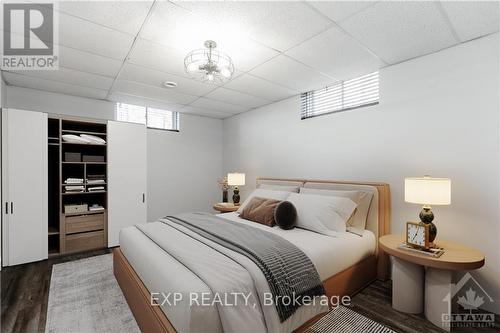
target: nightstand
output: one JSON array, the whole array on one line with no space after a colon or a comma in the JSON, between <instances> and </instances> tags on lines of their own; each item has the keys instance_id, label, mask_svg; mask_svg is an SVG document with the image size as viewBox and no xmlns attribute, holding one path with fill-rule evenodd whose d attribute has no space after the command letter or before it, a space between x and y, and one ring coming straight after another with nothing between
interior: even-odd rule
<instances>
[{"instance_id":1,"label":"nightstand","mask_svg":"<svg viewBox=\"0 0 500 333\"><path fill-rule=\"evenodd\" d=\"M452 287L454 271L468 271L480 268L484 265L485 257L480 251L467 247L457 243L438 239L436 242L438 246L444 248L444 253L438 258L398 248L405 240L404 235L386 235L378 239L381 249L392 257L392 302L393 308L399 311L409 313L419 313L424 312L427 319L437 326L450 332L450 326L442 319L451 317L451 300L445 301L453 292Z\"/></svg>"},{"instance_id":2,"label":"nightstand","mask_svg":"<svg viewBox=\"0 0 500 333\"><path fill-rule=\"evenodd\" d=\"M238 210L240 206L241 205L235 205L232 203L216 203L213 205L213 209L220 212L221 213L233 212Z\"/></svg>"}]
</instances>

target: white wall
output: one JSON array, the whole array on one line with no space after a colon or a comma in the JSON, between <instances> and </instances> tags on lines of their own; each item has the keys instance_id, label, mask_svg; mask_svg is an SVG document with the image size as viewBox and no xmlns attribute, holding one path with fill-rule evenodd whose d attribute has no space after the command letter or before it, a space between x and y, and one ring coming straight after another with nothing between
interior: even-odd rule
<instances>
[{"instance_id":1,"label":"white wall","mask_svg":"<svg viewBox=\"0 0 500 333\"><path fill-rule=\"evenodd\" d=\"M148 142L147 153L148 172L147 176L148 188L148 220L151 221L168 214L173 214L186 211L203 211L212 212L212 204L220 199L221 194L218 189L216 181L222 174L222 120L183 114L180 118L180 132L173 132L160 130L148 129L147 138ZM101 119L114 119L114 103L24 88L8 86L6 106L9 107L58 114Z\"/></svg>"},{"instance_id":2,"label":"white wall","mask_svg":"<svg viewBox=\"0 0 500 333\"><path fill-rule=\"evenodd\" d=\"M12 86L7 86L6 93L6 103L7 107L44 112L51 114L57 114L92 118L97 119L101 119L114 120L114 103L111 102L80 97L25 88Z\"/></svg>"},{"instance_id":3,"label":"white wall","mask_svg":"<svg viewBox=\"0 0 500 333\"><path fill-rule=\"evenodd\" d=\"M381 97L379 105L300 121L298 96L224 120L224 171L238 170L247 174L247 186L242 187L243 197L252 189L257 176L351 180L363 180L382 181L390 184L392 195L392 233L402 233L405 221L418 219L419 206L405 203L403 199L404 176L428 175L452 178L452 206L434 207L439 238L455 240L482 250L486 256L486 266L479 271L479 280L496 301L490 309L500 314L500 297L499 154L499 35L496 34L420 58L383 69L380 73Z\"/></svg>"},{"instance_id":4,"label":"white wall","mask_svg":"<svg viewBox=\"0 0 500 333\"><path fill-rule=\"evenodd\" d=\"M151 221L169 214L180 212L200 211L211 212L213 203L220 201L222 195L217 185L217 179L221 177L222 171L222 120L184 115L181 119L181 131L177 133L154 130L148 130L148 219Z\"/></svg>"}]
</instances>

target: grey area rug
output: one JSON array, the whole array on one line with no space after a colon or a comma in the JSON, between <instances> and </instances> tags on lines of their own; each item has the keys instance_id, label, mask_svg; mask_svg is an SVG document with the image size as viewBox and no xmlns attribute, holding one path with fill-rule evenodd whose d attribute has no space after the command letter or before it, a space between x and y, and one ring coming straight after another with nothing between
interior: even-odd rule
<instances>
[{"instance_id":1,"label":"grey area rug","mask_svg":"<svg viewBox=\"0 0 500 333\"><path fill-rule=\"evenodd\" d=\"M113 274L111 254L107 254L80 260L59 264L53 266L49 295L46 329L46 333L141 333L139 329L119 286ZM305 333L328 333L332 332L345 333L395 333L394 331L343 306L339 307L333 310L305 331Z\"/></svg>"},{"instance_id":2,"label":"grey area rug","mask_svg":"<svg viewBox=\"0 0 500 333\"><path fill-rule=\"evenodd\" d=\"M345 333L397 333L391 329L345 307L339 306L331 311L321 319L305 331L304 333L328 333L332 332Z\"/></svg>"},{"instance_id":3,"label":"grey area rug","mask_svg":"<svg viewBox=\"0 0 500 333\"><path fill-rule=\"evenodd\" d=\"M60 264L53 265L49 294L46 329L47 333L68 333L72 332L79 333L121 333L125 332L135 333L140 331L117 282L113 274L111 254L108 254Z\"/></svg>"}]
</instances>

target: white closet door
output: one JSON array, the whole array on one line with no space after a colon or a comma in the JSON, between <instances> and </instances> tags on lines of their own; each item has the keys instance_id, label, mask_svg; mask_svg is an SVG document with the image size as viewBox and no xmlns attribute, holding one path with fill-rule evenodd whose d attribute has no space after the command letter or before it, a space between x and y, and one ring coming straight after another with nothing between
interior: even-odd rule
<instances>
[{"instance_id":1,"label":"white closet door","mask_svg":"<svg viewBox=\"0 0 500 333\"><path fill-rule=\"evenodd\" d=\"M119 232L122 228L133 225L147 222L146 187L147 158L146 147L146 125L122 122L108 121L108 137L108 246L111 247L119 245Z\"/></svg>"},{"instance_id":2,"label":"white closet door","mask_svg":"<svg viewBox=\"0 0 500 333\"><path fill-rule=\"evenodd\" d=\"M15 265L44 259L48 257L48 160L47 114L43 113L12 109L7 109L2 112L3 181L2 212L4 217L3 230L3 251L4 265Z\"/></svg>"}]
</instances>

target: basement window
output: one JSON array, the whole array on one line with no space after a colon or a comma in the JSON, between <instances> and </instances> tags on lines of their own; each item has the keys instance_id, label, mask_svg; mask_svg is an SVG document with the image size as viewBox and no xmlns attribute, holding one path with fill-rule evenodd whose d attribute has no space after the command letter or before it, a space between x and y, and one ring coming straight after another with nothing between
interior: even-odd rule
<instances>
[{"instance_id":1,"label":"basement window","mask_svg":"<svg viewBox=\"0 0 500 333\"><path fill-rule=\"evenodd\" d=\"M141 106L124 103L115 103L115 117L117 121L120 121L144 124L149 128L175 131L179 131L179 113L172 111L155 108Z\"/></svg>"},{"instance_id":2,"label":"basement window","mask_svg":"<svg viewBox=\"0 0 500 333\"><path fill-rule=\"evenodd\" d=\"M150 128L162 129L175 130L175 131L179 130L179 113L161 109L151 108L147 107L147 126Z\"/></svg>"},{"instance_id":3,"label":"basement window","mask_svg":"<svg viewBox=\"0 0 500 333\"><path fill-rule=\"evenodd\" d=\"M343 81L321 89L307 92L300 95L301 120L327 114L345 111L363 107L377 105L379 102L379 71L352 79Z\"/></svg>"}]
</instances>

